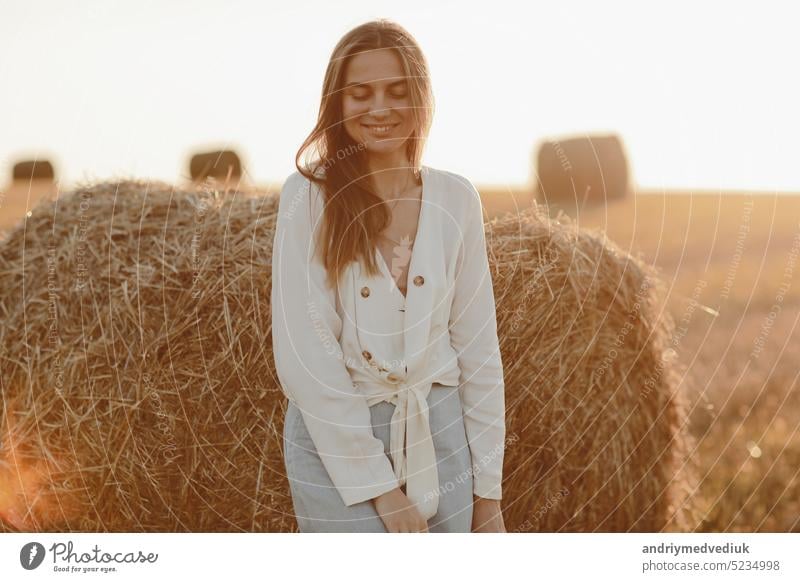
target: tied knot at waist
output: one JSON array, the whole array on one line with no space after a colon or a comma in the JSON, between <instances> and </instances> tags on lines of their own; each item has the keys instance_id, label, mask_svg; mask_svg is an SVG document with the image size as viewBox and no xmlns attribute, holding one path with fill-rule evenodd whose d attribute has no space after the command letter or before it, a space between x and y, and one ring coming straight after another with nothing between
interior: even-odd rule
<instances>
[{"instance_id":1,"label":"tied knot at waist","mask_svg":"<svg viewBox=\"0 0 800 582\"><path fill-rule=\"evenodd\" d=\"M417 507L426 521L434 516L438 508L438 469L431 431L427 398L433 385L430 381L415 385L397 384L397 390L389 391L367 397L367 402L369 406L385 401L395 405L395 409L391 418L390 441L390 454L395 474L400 484L406 484L406 495Z\"/></svg>"}]
</instances>

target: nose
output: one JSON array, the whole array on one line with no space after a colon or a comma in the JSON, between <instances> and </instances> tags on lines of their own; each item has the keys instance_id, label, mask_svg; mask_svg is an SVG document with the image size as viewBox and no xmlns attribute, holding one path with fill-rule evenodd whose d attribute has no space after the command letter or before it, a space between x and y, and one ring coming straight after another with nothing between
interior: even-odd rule
<instances>
[{"instance_id":1,"label":"nose","mask_svg":"<svg viewBox=\"0 0 800 582\"><path fill-rule=\"evenodd\" d=\"M371 102L369 110L370 115L377 120L386 119L392 111L384 106L385 97L382 91L377 91L374 98Z\"/></svg>"}]
</instances>

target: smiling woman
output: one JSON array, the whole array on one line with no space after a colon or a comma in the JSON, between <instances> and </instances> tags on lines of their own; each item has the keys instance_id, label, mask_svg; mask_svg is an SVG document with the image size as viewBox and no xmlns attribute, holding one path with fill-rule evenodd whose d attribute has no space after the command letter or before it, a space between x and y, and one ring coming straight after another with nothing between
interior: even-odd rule
<instances>
[{"instance_id":1,"label":"smiling woman","mask_svg":"<svg viewBox=\"0 0 800 582\"><path fill-rule=\"evenodd\" d=\"M505 420L503 371L497 335L494 295L484 236L480 195L469 180L454 173L421 165L421 154L431 123L433 99L426 60L413 36L394 22L380 20L361 25L345 35L334 49L325 77L318 122L297 153L297 171L286 180L281 191L272 258L272 333L276 372L289 404L284 429L284 459L300 531L444 532L505 531L500 508ZM300 163L305 151L314 146L319 156L307 165Z\"/></svg>"}]
</instances>

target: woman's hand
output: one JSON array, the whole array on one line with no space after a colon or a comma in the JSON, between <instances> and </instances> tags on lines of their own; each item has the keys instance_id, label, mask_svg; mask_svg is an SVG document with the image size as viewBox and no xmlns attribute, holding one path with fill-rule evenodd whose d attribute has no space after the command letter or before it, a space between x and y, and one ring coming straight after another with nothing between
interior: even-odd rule
<instances>
[{"instance_id":1,"label":"woman's hand","mask_svg":"<svg viewBox=\"0 0 800 582\"><path fill-rule=\"evenodd\" d=\"M373 499L376 510L381 518L389 533L428 532L427 522L414 504L398 487Z\"/></svg>"},{"instance_id":2,"label":"woman's hand","mask_svg":"<svg viewBox=\"0 0 800 582\"><path fill-rule=\"evenodd\" d=\"M473 510L472 529L473 533L506 533L501 510L501 505L500 500L488 499L474 496Z\"/></svg>"}]
</instances>

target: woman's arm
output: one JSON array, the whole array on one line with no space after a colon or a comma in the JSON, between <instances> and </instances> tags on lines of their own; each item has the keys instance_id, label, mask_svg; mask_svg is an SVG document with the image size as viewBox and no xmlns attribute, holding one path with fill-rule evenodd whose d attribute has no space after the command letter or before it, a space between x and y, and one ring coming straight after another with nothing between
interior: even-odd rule
<instances>
[{"instance_id":1,"label":"woman's arm","mask_svg":"<svg viewBox=\"0 0 800 582\"><path fill-rule=\"evenodd\" d=\"M484 233L482 208L478 191L470 181L462 178L466 187L470 210L463 228L463 245L459 254L450 322L451 344L457 353L460 370L460 387L466 432L471 452L473 475L473 492L478 497L490 500L500 500L502 496L502 472L504 452L505 425L504 377L497 331L495 302Z\"/></svg>"},{"instance_id":2,"label":"woman's arm","mask_svg":"<svg viewBox=\"0 0 800 582\"><path fill-rule=\"evenodd\" d=\"M345 364L340 343L342 322L336 310L335 293L325 282L325 268L317 254L312 257L312 235L321 225L322 198L316 186L312 188L307 179L298 172L288 177L281 190L272 257L272 288L271 292L272 336L277 376L285 393L296 402L320 457L333 482L347 506L376 497L397 488L399 485L381 440L373 435L369 408L362 394L357 393Z\"/></svg>"}]
</instances>

